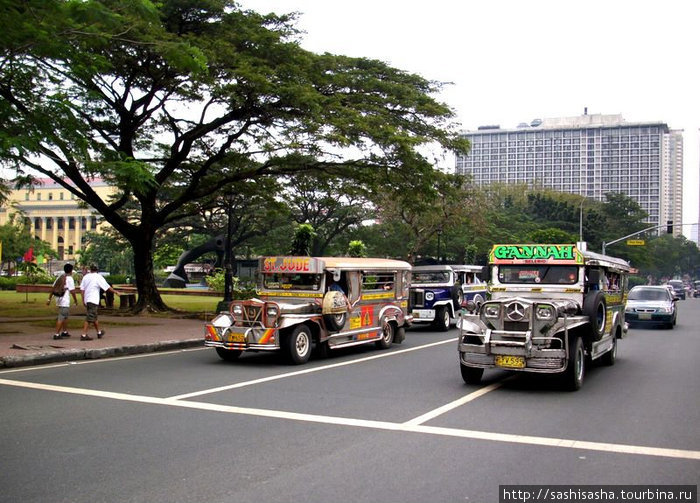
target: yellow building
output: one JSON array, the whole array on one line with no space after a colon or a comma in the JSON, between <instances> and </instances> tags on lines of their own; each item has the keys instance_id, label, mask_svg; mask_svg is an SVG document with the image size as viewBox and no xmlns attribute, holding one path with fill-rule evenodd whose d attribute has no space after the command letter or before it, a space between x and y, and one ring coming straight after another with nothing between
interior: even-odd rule
<instances>
[{"instance_id":1,"label":"yellow building","mask_svg":"<svg viewBox=\"0 0 700 503\"><path fill-rule=\"evenodd\" d=\"M6 224L13 213L21 213L28 222L35 237L50 244L52 249L57 252L59 260L71 260L76 258L76 253L83 248L86 232L98 231L105 226L109 226L95 210L87 206L73 194L49 178L39 180L37 185L32 189L11 190L8 201L4 207L0 208L0 225ZM90 184L94 191L105 200L116 190L100 179L95 179Z\"/></svg>"}]
</instances>

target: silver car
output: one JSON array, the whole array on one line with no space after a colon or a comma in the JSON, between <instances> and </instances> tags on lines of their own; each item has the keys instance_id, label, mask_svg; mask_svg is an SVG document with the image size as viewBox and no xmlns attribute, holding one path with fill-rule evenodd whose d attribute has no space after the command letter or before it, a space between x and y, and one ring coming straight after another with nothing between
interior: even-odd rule
<instances>
[{"instance_id":1,"label":"silver car","mask_svg":"<svg viewBox=\"0 0 700 503\"><path fill-rule=\"evenodd\" d=\"M629 292L625 310L625 320L631 326L635 325L648 324L661 325L671 329L675 326L677 318L676 299L666 286L637 286L632 288Z\"/></svg>"}]
</instances>

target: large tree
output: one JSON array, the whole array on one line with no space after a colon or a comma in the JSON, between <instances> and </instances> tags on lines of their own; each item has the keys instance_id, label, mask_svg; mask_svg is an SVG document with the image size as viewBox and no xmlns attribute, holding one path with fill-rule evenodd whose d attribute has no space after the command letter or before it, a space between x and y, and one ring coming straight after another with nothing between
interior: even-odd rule
<instances>
[{"instance_id":1,"label":"large tree","mask_svg":"<svg viewBox=\"0 0 700 503\"><path fill-rule=\"evenodd\" d=\"M441 85L372 59L310 53L299 46L294 15L264 15L242 10L231 0L39 0L0 0L4 23L0 38L0 160L16 169L20 179L31 170L54 180L98 211L133 247L135 276L139 294L137 309L166 309L156 288L152 263L154 239L159 229L186 217L190 202L223 194L229 185L249 180L315 170L360 177L365 184L388 179L419 183L434 172L423 147L428 144L466 153L468 145L451 124L453 111L433 98ZM113 199L103 200L91 187L92 178L104 178L118 190ZM403 171L403 177L389 175Z\"/></svg>"}]
</instances>

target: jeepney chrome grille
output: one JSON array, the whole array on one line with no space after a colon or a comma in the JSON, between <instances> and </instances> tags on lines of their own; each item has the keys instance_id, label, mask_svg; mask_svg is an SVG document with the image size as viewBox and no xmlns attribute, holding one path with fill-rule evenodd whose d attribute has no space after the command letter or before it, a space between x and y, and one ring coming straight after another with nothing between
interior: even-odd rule
<instances>
[{"instance_id":1,"label":"jeepney chrome grille","mask_svg":"<svg viewBox=\"0 0 700 503\"><path fill-rule=\"evenodd\" d=\"M242 304L242 315L235 317L235 326L242 327L260 327L263 323L262 317L264 304L254 304Z\"/></svg>"},{"instance_id":2,"label":"jeepney chrome grille","mask_svg":"<svg viewBox=\"0 0 700 503\"><path fill-rule=\"evenodd\" d=\"M529 321L522 322L504 321L504 330L509 331L526 332L529 328Z\"/></svg>"},{"instance_id":3,"label":"jeepney chrome grille","mask_svg":"<svg viewBox=\"0 0 700 503\"><path fill-rule=\"evenodd\" d=\"M409 307L415 307L420 308L424 306L425 302L424 298L425 294L424 290L411 290L409 297Z\"/></svg>"}]
</instances>

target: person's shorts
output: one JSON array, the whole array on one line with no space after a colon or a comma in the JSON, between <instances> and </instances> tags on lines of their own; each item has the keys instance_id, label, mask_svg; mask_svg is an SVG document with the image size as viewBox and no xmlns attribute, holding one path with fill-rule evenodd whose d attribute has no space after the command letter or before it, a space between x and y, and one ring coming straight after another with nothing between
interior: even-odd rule
<instances>
[{"instance_id":1,"label":"person's shorts","mask_svg":"<svg viewBox=\"0 0 700 503\"><path fill-rule=\"evenodd\" d=\"M58 307L58 318L57 316L58 321L62 321L68 319L69 315L69 307Z\"/></svg>"},{"instance_id":2,"label":"person's shorts","mask_svg":"<svg viewBox=\"0 0 700 503\"><path fill-rule=\"evenodd\" d=\"M86 318L85 318L87 322L93 322L97 321L98 315L98 304L91 303L87 303L86 306Z\"/></svg>"}]
</instances>

